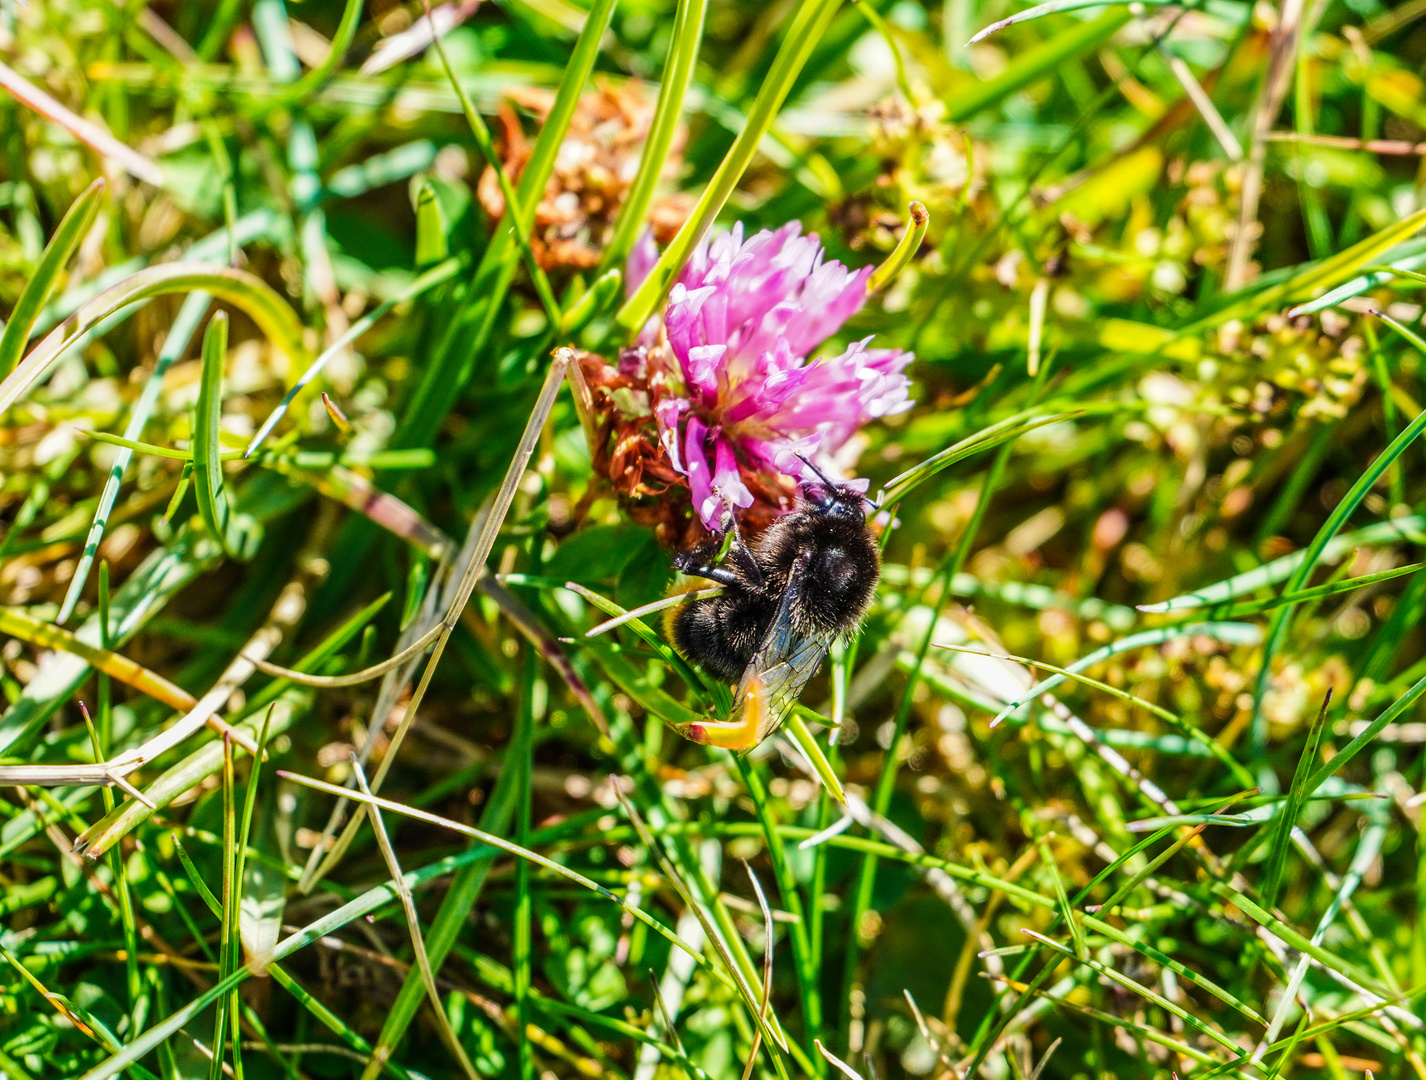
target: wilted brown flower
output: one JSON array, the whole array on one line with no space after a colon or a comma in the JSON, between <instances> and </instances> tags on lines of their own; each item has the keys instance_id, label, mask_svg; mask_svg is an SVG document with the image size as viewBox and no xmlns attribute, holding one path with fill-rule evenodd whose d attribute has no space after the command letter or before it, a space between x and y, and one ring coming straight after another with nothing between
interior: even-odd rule
<instances>
[{"instance_id":1,"label":"wilted brown flower","mask_svg":"<svg viewBox=\"0 0 1426 1080\"><path fill-rule=\"evenodd\" d=\"M705 537L687 499L661 498L672 487L683 487L687 482L672 466L659 440L652 409L649 365L645 347L623 349L617 367L595 353L581 352L576 359L590 393L595 433L591 444L594 475L608 478L634 521L654 529L660 543L671 549L689 548Z\"/></svg>"},{"instance_id":2,"label":"wilted brown flower","mask_svg":"<svg viewBox=\"0 0 1426 1080\"><path fill-rule=\"evenodd\" d=\"M614 221L636 174L655 109L654 103L629 85L618 87L605 86L582 97L559 152L550 181L537 208L531 245L543 269L589 269L596 265L612 233ZM532 145L512 107L503 103L499 114L503 133L500 150L505 169L512 182L517 181L532 154ZM656 240L668 243L692 211L693 196L677 193L655 201L648 214ZM511 88L505 92L510 101L544 121L553 105L554 93L538 88ZM493 218L503 215L506 206L494 169L487 167L476 188L480 203ZM660 174L667 180L678 173L685 133L680 126Z\"/></svg>"},{"instance_id":3,"label":"wilted brown flower","mask_svg":"<svg viewBox=\"0 0 1426 1080\"><path fill-rule=\"evenodd\" d=\"M594 353L579 353L578 361L592 398L595 428L593 467L596 475L607 477L624 503L631 519L655 530L658 541L671 550L683 550L708 538L687 497L664 498L670 488L687 488L687 479L673 468L659 438L650 396L660 397L668 391L666 376L676 362L665 339L652 348L638 347L624 349L616 367ZM770 475L753 469L740 469L740 476L754 494L754 502L741 517L743 529L757 534L795 500L796 484L790 477Z\"/></svg>"}]
</instances>

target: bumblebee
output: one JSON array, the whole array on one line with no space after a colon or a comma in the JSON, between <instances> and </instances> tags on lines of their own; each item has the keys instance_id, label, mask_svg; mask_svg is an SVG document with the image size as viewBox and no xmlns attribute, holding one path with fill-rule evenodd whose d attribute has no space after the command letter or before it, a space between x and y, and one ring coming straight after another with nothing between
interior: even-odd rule
<instances>
[{"instance_id":1,"label":"bumblebee","mask_svg":"<svg viewBox=\"0 0 1426 1080\"><path fill-rule=\"evenodd\" d=\"M669 636L681 654L712 676L738 686L729 720L689 724L683 733L693 741L733 750L750 750L779 727L836 639L856 633L871 602L879 579L879 548L865 518L863 496L849 486L834 484L808 463L821 482L803 485L796 508L780 517L750 544L744 543L731 516L724 520L732 538L720 559L721 542L711 541L675 556L674 565L685 574L704 577L726 587L720 596L691 601L672 610L668 622Z\"/></svg>"}]
</instances>

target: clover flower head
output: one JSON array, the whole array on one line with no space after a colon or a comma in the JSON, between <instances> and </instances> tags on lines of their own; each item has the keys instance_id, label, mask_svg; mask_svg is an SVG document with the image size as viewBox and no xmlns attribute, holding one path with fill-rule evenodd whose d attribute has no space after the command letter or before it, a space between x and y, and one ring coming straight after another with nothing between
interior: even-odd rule
<instances>
[{"instance_id":1,"label":"clover flower head","mask_svg":"<svg viewBox=\"0 0 1426 1080\"><path fill-rule=\"evenodd\" d=\"M826 259L816 234L802 236L795 221L775 231L762 231L745 239L741 225L698 247L672 290L663 316L665 377L650 379L660 441L674 470L686 478L696 514L706 528L717 529L724 509L750 507L767 476L784 474L810 481L816 477L798 457L805 456L830 475L837 472L834 455L869 421L905 411L912 406L906 372L912 353L870 347L871 337L854 343L836 357L808 358L865 303L871 268L853 271Z\"/></svg>"}]
</instances>

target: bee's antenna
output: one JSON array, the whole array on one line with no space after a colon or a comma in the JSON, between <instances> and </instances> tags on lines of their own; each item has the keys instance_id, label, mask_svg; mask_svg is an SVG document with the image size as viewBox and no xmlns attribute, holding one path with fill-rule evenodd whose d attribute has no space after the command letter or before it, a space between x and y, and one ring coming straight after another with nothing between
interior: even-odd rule
<instances>
[{"instance_id":1,"label":"bee's antenna","mask_svg":"<svg viewBox=\"0 0 1426 1080\"><path fill-rule=\"evenodd\" d=\"M795 453L794 456L815 473L825 486L830 489L835 489L836 485L826 477L824 473L819 469L805 456L801 453Z\"/></svg>"}]
</instances>

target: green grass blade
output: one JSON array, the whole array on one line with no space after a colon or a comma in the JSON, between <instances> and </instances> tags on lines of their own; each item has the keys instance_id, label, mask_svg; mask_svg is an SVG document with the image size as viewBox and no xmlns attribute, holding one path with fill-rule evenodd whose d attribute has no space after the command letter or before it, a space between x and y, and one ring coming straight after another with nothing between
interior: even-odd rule
<instances>
[{"instance_id":1,"label":"green grass blade","mask_svg":"<svg viewBox=\"0 0 1426 1080\"><path fill-rule=\"evenodd\" d=\"M0 378L8 378L19 363L32 329L70 258L95 218L106 182L101 178L94 180L69 208L46 247L38 264L29 278L0 334Z\"/></svg>"},{"instance_id":2,"label":"green grass blade","mask_svg":"<svg viewBox=\"0 0 1426 1080\"><path fill-rule=\"evenodd\" d=\"M987 427L930 457L889 481L885 489L878 493L877 504L882 507L888 507L899 501L927 479L953 464L1017 438L1031 431L1053 424L1071 420L1082 414L1079 410L1045 415L1038 410L1030 410L1005 419Z\"/></svg>"},{"instance_id":3,"label":"green grass blade","mask_svg":"<svg viewBox=\"0 0 1426 1080\"><path fill-rule=\"evenodd\" d=\"M1426 340L1414 331L1383 312L1373 310L1374 314L1408 341L1426 356Z\"/></svg>"},{"instance_id":4,"label":"green grass blade","mask_svg":"<svg viewBox=\"0 0 1426 1080\"><path fill-rule=\"evenodd\" d=\"M256 241L280 239L283 225L274 212L265 209L246 213L235 221L231 230L225 227L209 233L184 250L183 261L197 263L226 263L231 246L242 248ZM138 258L113 266L51 300L35 324L34 333L45 333L80 309L87 302L147 266L150 260Z\"/></svg>"},{"instance_id":5,"label":"green grass blade","mask_svg":"<svg viewBox=\"0 0 1426 1080\"><path fill-rule=\"evenodd\" d=\"M190 1023L208 1007L235 989L255 973L246 965L205 990L164 1020L150 1028L109 1058L84 1074L81 1080L108 1080L131 1067L172 1035ZM369 890L279 942L274 952L274 959L281 960L358 919L370 914L397 900L395 888L389 882ZM478 850L442 859L404 875L403 882L412 889L442 877L478 859L489 857L487 850Z\"/></svg>"},{"instance_id":6,"label":"green grass blade","mask_svg":"<svg viewBox=\"0 0 1426 1080\"><path fill-rule=\"evenodd\" d=\"M1161 645L1167 642L1200 635L1234 645L1257 645L1264 639L1261 629L1253 624L1229 622L1206 622L1180 625L1144 631L1122 638L1090 653L1064 667L1067 673L1079 673L1112 656L1137 649ZM992 726L997 725L1027 702L1032 701L1065 682L1069 675L1056 674L1036 683L1016 701L1007 704L992 720Z\"/></svg>"},{"instance_id":7,"label":"green grass blade","mask_svg":"<svg viewBox=\"0 0 1426 1080\"><path fill-rule=\"evenodd\" d=\"M374 796L366 796L308 777L280 770L279 775L294 782L332 796L365 803L408 817L428 822L467 836L506 853L525 859L609 900L668 940L671 945L685 951L702 967L712 968L707 960L692 950L665 926L642 910L621 899L606 888L584 875L531 850L505 839L436 815ZM722 979L728 989L733 989L731 980Z\"/></svg>"},{"instance_id":8,"label":"green grass blade","mask_svg":"<svg viewBox=\"0 0 1426 1080\"><path fill-rule=\"evenodd\" d=\"M194 450L183 450L132 440L102 432L86 432L86 437L130 452L190 463L194 460ZM217 456L221 460L231 460L242 456L231 452L219 452Z\"/></svg>"},{"instance_id":9,"label":"green grass blade","mask_svg":"<svg viewBox=\"0 0 1426 1080\"><path fill-rule=\"evenodd\" d=\"M1265 1021L1258 1011L1211 979L1141 939L1142 935L1129 932L1086 914L1083 918L1085 927L1113 941L1118 942L1131 948L1232 1007L1253 1023L1265 1025Z\"/></svg>"},{"instance_id":10,"label":"green grass blade","mask_svg":"<svg viewBox=\"0 0 1426 1080\"><path fill-rule=\"evenodd\" d=\"M1389 284L1398 276L1417 278L1416 269L1426 264L1426 245L1419 241L1411 241L1383 254L1385 265L1364 267L1361 275L1331 290L1314 300L1297 306L1294 310L1302 314L1311 314L1327 309L1368 291Z\"/></svg>"},{"instance_id":11,"label":"green grass blade","mask_svg":"<svg viewBox=\"0 0 1426 1080\"><path fill-rule=\"evenodd\" d=\"M478 855L456 873L426 936L427 949L432 967L439 969L455 943L457 935L480 897L489 875L495 852L476 840L468 853ZM426 992L418 971L411 971L407 976L383 1025L362 1080L374 1080L379 1070L378 1063L389 1061L419 1009ZM485 832L502 833L507 831L514 814L517 793L516 770L503 768L480 818L480 826ZM523 738L523 734L516 731L515 736Z\"/></svg>"},{"instance_id":12,"label":"green grass blade","mask_svg":"<svg viewBox=\"0 0 1426 1080\"><path fill-rule=\"evenodd\" d=\"M530 1000L534 969L533 942L533 919L534 911L529 862L523 859L517 864L513 886L515 908L512 921L512 988L517 1040L517 1071L522 1080L534 1080L535 1060L529 1032ZM523 648L524 658L518 720L519 743L512 743L507 769L513 767L516 777L515 835L518 845L529 848L530 840L533 788L532 773L534 765L533 742L537 677L536 663L531 648Z\"/></svg>"},{"instance_id":13,"label":"green grass blade","mask_svg":"<svg viewBox=\"0 0 1426 1080\"><path fill-rule=\"evenodd\" d=\"M573 592L608 615L620 620L619 625L626 627L653 649L657 655L682 676L684 683L696 692L701 693L708 689L701 676L658 634L640 618L635 617L616 603L576 582L566 582L564 587ZM595 635L586 635L585 640L590 641Z\"/></svg>"},{"instance_id":14,"label":"green grass blade","mask_svg":"<svg viewBox=\"0 0 1426 1080\"><path fill-rule=\"evenodd\" d=\"M201 291L194 291L186 297L165 339L152 371L132 409L123 437L133 443L139 439L158 401L164 376L171 365L183 355L210 305L212 297ZM81 596L125 473L134 453L126 446L115 456L81 555L56 619L61 625L69 620Z\"/></svg>"},{"instance_id":15,"label":"green grass blade","mask_svg":"<svg viewBox=\"0 0 1426 1080\"><path fill-rule=\"evenodd\" d=\"M4 414L26 390L94 326L118 312L156 296L203 290L245 312L273 344L298 363L306 358L302 328L291 309L271 287L248 271L181 262L158 265L135 273L83 305L77 312L43 339L0 384L0 415Z\"/></svg>"},{"instance_id":16,"label":"green grass blade","mask_svg":"<svg viewBox=\"0 0 1426 1080\"><path fill-rule=\"evenodd\" d=\"M1389 998L1392 993L1368 973L1337 955L1324 949L1265 910L1261 906L1228 885L1219 883L1213 886L1213 890L1226 901L1236 906L1258 924L1292 948L1309 956L1330 971L1334 971L1377 996Z\"/></svg>"},{"instance_id":17,"label":"green grass blade","mask_svg":"<svg viewBox=\"0 0 1426 1080\"><path fill-rule=\"evenodd\" d=\"M1304 788L1304 798L1316 791L1322 784L1361 752L1389 725L1408 712L1426 693L1426 678L1422 678L1383 712L1366 728L1343 747L1327 762L1314 771Z\"/></svg>"},{"instance_id":18,"label":"green grass blade","mask_svg":"<svg viewBox=\"0 0 1426 1080\"><path fill-rule=\"evenodd\" d=\"M388 834L379 809L373 807L369 816L382 855L397 891L406 919L415 958L431 1006L446 1042L469 1080L477 1080L478 1075L451 1027L445 1012L420 927L419 916L411 892L405 885L397 854ZM353 754L352 765L359 789L367 796L371 795L359 761Z\"/></svg>"},{"instance_id":19,"label":"green grass blade","mask_svg":"<svg viewBox=\"0 0 1426 1080\"><path fill-rule=\"evenodd\" d=\"M732 757L752 801L755 815L763 829L768 854L784 905L795 921L789 927L803 1021L808 1033L821 1030L822 1016L819 974L813 966L807 933L807 927L799 890L788 865L785 843L778 831L778 823L769 802L766 789L754 765L743 755L727 755ZM764 945L770 954L775 943L769 938Z\"/></svg>"},{"instance_id":20,"label":"green grass blade","mask_svg":"<svg viewBox=\"0 0 1426 1080\"><path fill-rule=\"evenodd\" d=\"M1259 313L1275 309L1290 299L1305 296L1319 289L1329 288L1355 275L1364 267L1376 263L1386 251L1407 240L1426 225L1426 210L1420 210L1341 252L1322 260L1306 264L1283 280L1255 291L1196 322L1182 332L1184 336L1196 336L1230 321L1251 319ZM1288 315L1298 313L1294 307Z\"/></svg>"},{"instance_id":21,"label":"green grass blade","mask_svg":"<svg viewBox=\"0 0 1426 1080\"><path fill-rule=\"evenodd\" d=\"M461 104L462 111L476 141L497 179L506 209L504 221L508 222L546 315L551 325L559 325L561 314L547 277L533 250L530 230L533 217L533 207L527 212L512 186L488 129L453 70L440 35L433 36L433 44L444 71ZM528 196L538 202L544 192L535 192Z\"/></svg>"},{"instance_id":22,"label":"green grass blade","mask_svg":"<svg viewBox=\"0 0 1426 1080\"><path fill-rule=\"evenodd\" d=\"M341 19L331 41L327 55L321 62L311 69L272 103L272 108L282 108L305 101L319 89L336 70L344 58L356 35L364 5L362 0L346 0Z\"/></svg>"},{"instance_id":23,"label":"green grass blade","mask_svg":"<svg viewBox=\"0 0 1426 1080\"><path fill-rule=\"evenodd\" d=\"M143 789L146 797L160 809L219 771L223 766L222 743L216 740L199 748L162 773ZM74 848L77 852L98 856L155 812L137 800L131 799L81 834L75 841ZM283 734L306 713L311 699L290 691L276 702L269 718L250 717L233 727L250 737L256 737L261 723L267 723L269 737Z\"/></svg>"},{"instance_id":24,"label":"green grass blade","mask_svg":"<svg viewBox=\"0 0 1426 1080\"><path fill-rule=\"evenodd\" d=\"M1223 604L1238 597L1287 579L1300 571L1309 554L1308 550L1304 549L1215 584L1157 603L1139 606L1138 610L1147 614L1166 614ZM1409 516L1375 524L1331 539L1316 557L1316 561L1326 563L1334 561L1358 548L1403 541L1422 542L1422 530L1426 528L1426 516Z\"/></svg>"},{"instance_id":25,"label":"green grass blade","mask_svg":"<svg viewBox=\"0 0 1426 1080\"><path fill-rule=\"evenodd\" d=\"M981 30L964 43L967 48L1008 27L1058 13L1118 5L1123 0L1050 0L1046 3L1042 3L993 23ZM1145 6L1166 6L1173 4L1176 0L1153 0Z\"/></svg>"},{"instance_id":26,"label":"green grass blade","mask_svg":"<svg viewBox=\"0 0 1426 1080\"><path fill-rule=\"evenodd\" d=\"M1335 535L1347 521L1382 475L1426 428L1426 412L1423 412L1373 461L1334 508L1307 548L1302 561L1288 580L1284 591L1288 593L1302 591L1317 563ZM1262 707L1273 658L1286 635L1295 604L1287 604L1277 609L1269 628L1263 651L1255 696L1253 735L1256 744L1263 745L1266 737Z\"/></svg>"},{"instance_id":27,"label":"green grass blade","mask_svg":"<svg viewBox=\"0 0 1426 1080\"><path fill-rule=\"evenodd\" d=\"M128 577L113 598L115 645L121 646L176 593L216 561L222 552L217 542L187 530L169 547L156 550ZM46 679L33 681L0 719L0 752L13 753L79 686L90 671L89 662L73 653L54 653L44 669ZM75 634L86 643L97 645L99 638L98 615L91 615Z\"/></svg>"},{"instance_id":28,"label":"green grass blade","mask_svg":"<svg viewBox=\"0 0 1426 1080\"><path fill-rule=\"evenodd\" d=\"M1223 614L1225 618L1238 619L1275 609L1286 604L1292 604L1321 599L1342 593L1354 591L1378 583L1415 573L1425 567L1426 563L1415 563L1389 570L1346 579L1260 601L1254 601L1234 606Z\"/></svg>"},{"instance_id":29,"label":"green grass blade","mask_svg":"<svg viewBox=\"0 0 1426 1080\"><path fill-rule=\"evenodd\" d=\"M399 305L411 301L455 277L466 266L461 259L452 257L433 266L420 275L401 291L356 321L309 365L284 396L279 404L261 425L244 451L244 457L252 456L286 413L297 396L319 375L329 362L369 330L383 317Z\"/></svg>"},{"instance_id":30,"label":"green grass blade","mask_svg":"<svg viewBox=\"0 0 1426 1080\"><path fill-rule=\"evenodd\" d=\"M1238 1047L1230 1038L1213 1026L1208 1024L1181 1006L1121 973L1116 969L1089 957L1076 960L1098 974L1139 995L1183 1021L1225 1048L1236 1051ZM1026 934L1051 949L1067 957L1074 958L1074 953L1059 943L1051 940L1032 930L1025 930Z\"/></svg>"},{"instance_id":31,"label":"green grass blade","mask_svg":"<svg viewBox=\"0 0 1426 1080\"><path fill-rule=\"evenodd\" d=\"M1087 958L1089 954L1084 935L1084 931L1070 903L1050 842L1049 838L1042 836L1036 842L1041 864L1052 885L1061 923L1069 932L1073 946L1073 955L1082 960Z\"/></svg>"},{"instance_id":32,"label":"green grass blade","mask_svg":"<svg viewBox=\"0 0 1426 1080\"><path fill-rule=\"evenodd\" d=\"M486 347L511 284L520 255L511 229L497 229L482 253L463 302L445 328L434 357L410 401L392 442L396 447L428 446ZM516 188L515 213L522 216L522 226L528 234L540 196L545 191L584 88L598 58L601 40L608 27L617 0L594 0L561 80L556 97Z\"/></svg>"},{"instance_id":33,"label":"green grass blade","mask_svg":"<svg viewBox=\"0 0 1426 1080\"><path fill-rule=\"evenodd\" d=\"M1263 906L1269 910L1276 908L1279 889L1293 832L1305 798L1310 792L1309 784L1321 739L1326 726L1327 713L1331 700L1330 688L1311 727L1287 794L1287 800L1279 816L1260 892Z\"/></svg>"},{"instance_id":34,"label":"green grass blade","mask_svg":"<svg viewBox=\"0 0 1426 1080\"><path fill-rule=\"evenodd\" d=\"M621 292L624 282L622 269L612 268L596 279L584 293L570 303L564 312L558 327L559 337L564 340L572 340L595 318L609 307Z\"/></svg>"},{"instance_id":35,"label":"green grass blade","mask_svg":"<svg viewBox=\"0 0 1426 1080\"><path fill-rule=\"evenodd\" d=\"M814 737L807 727L802 715L804 707L798 706L789 715L786 722L787 732L806 757L825 788L835 801L841 805L846 806L846 794L834 769Z\"/></svg>"},{"instance_id":36,"label":"green grass blade","mask_svg":"<svg viewBox=\"0 0 1426 1080\"><path fill-rule=\"evenodd\" d=\"M690 725L703 722L707 717L686 707L650 681L646 672L626 658L621 651L601 638L585 640L585 647L612 681L646 710L677 731L686 730Z\"/></svg>"},{"instance_id":37,"label":"green grass blade","mask_svg":"<svg viewBox=\"0 0 1426 1080\"><path fill-rule=\"evenodd\" d=\"M840 0L801 0L772 66L748 112L746 124L702 194L695 209L633 296L622 306L615 320L624 335L632 337L645 323L727 201L752 160L764 135L768 132L799 74L840 5Z\"/></svg>"},{"instance_id":38,"label":"green grass blade","mask_svg":"<svg viewBox=\"0 0 1426 1080\"><path fill-rule=\"evenodd\" d=\"M952 123L960 123L993 106L1025 87L1052 74L1069 60L1091 52L1129 23L1134 16L1126 9L1107 13L1094 21L1080 23L1058 33L1014 58L1002 73L975 86L948 103L948 120Z\"/></svg>"},{"instance_id":39,"label":"green grass blade","mask_svg":"<svg viewBox=\"0 0 1426 1080\"><path fill-rule=\"evenodd\" d=\"M327 1006L309 992L283 968L272 963L267 969L272 978L290 994L321 1024L340 1038L349 1047L363 1058L370 1058L374 1051L368 1042L364 1039ZM393 1062L385 1061L377 1074L383 1070L400 1080L417 1080L410 1072Z\"/></svg>"},{"instance_id":40,"label":"green grass blade","mask_svg":"<svg viewBox=\"0 0 1426 1080\"><path fill-rule=\"evenodd\" d=\"M621 268L645 224L646 216L678 129L685 96L692 77L703 35L703 27L709 0L678 0L656 108L634 180L626 194L615 224L615 230L601 257L600 266L605 269Z\"/></svg>"},{"instance_id":41,"label":"green grass blade","mask_svg":"<svg viewBox=\"0 0 1426 1080\"><path fill-rule=\"evenodd\" d=\"M218 539L230 557L237 557L233 545L231 511L224 480L218 439L222 400L222 383L227 351L228 316L220 310L210 321L203 340L200 389L193 428L194 490L200 516L211 535Z\"/></svg>"},{"instance_id":42,"label":"green grass blade","mask_svg":"<svg viewBox=\"0 0 1426 1080\"><path fill-rule=\"evenodd\" d=\"M222 864L222 906L221 910L219 968L220 981L230 979L237 965L233 949L236 939L237 910L236 861L236 811L234 803L234 777L231 739L222 739L222 805L223 809ZM224 1070L225 1048L225 1029L231 1015L228 1000L221 1000L215 1011L213 1035L209 1047L210 1051L208 1080L221 1080ZM235 1057L234 1069L239 1071L240 1065Z\"/></svg>"},{"instance_id":43,"label":"green grass blade","mask_svg":"<svg viewBox=\"0 0 1426 1080\"><path fill-rule=\"evenodd\" d=\"M447 228L435 189L429 180L423 183L417 195L416 220L415 264L418 268L425 269L450 257L447 242Z\"/></svg>"},{"instance_id":44,"label":"green grass blade","mask_svg":"<svg viewBox=\"0 0 1426 1080\"><path fill-rule=\"evenodd\" d=\"M273 708L269 707L264 713L256 738L257 753L252 761L239 822L235 853L234 882L237 904L234 915L233 939L234 955L241 955L240 933L241 929L240 919L247 858L262 764L265 759Z\"/></svg>"},{"instance_id":45,"label":"green grass blade","mask_svg":"<svg viewBox=\"0 0 1426 1080\"><path fill-rule=\"evenodd\" d=\"M921 202L911 201L908 210L908 220L901 239L896 247L868 278L867 287L868 294L873 294L890 285L919 252L930 223L930 214ZM863 11L870 15L874 10L862 4ZM887 36L884 21L879 29Z\"/></svg>"}]
</instances>

